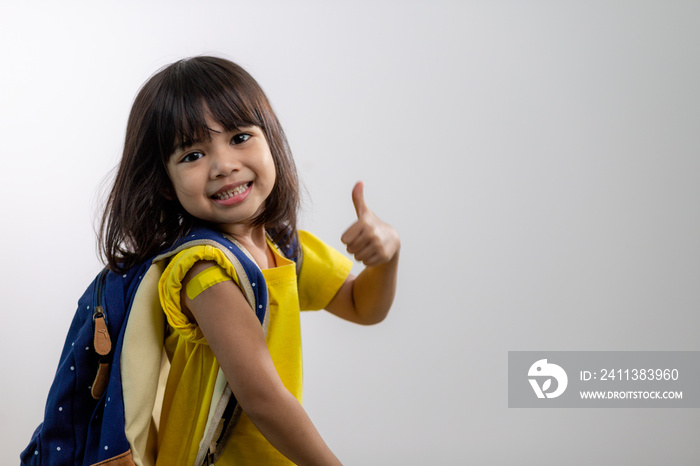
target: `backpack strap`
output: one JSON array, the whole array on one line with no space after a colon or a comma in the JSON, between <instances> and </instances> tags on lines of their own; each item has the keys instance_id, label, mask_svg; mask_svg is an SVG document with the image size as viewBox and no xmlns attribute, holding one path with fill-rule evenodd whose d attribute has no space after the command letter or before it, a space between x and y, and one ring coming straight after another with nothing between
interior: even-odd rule
<instances>
[{"instance_id":1,"label":"backpack strap","mask_svg":"<svg viewBox=\"0 0 700 466\"><path fill-rule=\"evenodd\" d=\"M186 239L166 253L155 258L154 262L170 257L187 248L198 245L211 245L221 250L234 266L239 279L239 284L249 304L256 313L266 335L269 323L269 306L267 290L262 272L250 253L233 237L206 229L197 229L190 233ZM216 405L217 389L215 391L205 433L202 439L195 462L195 466L205 466L214 464L219 458L239 419L242 411L220 368L216 383L221 394ZM302 250L296 236L286 244L285 250L277 249L281 254L295 262L298 277L302 263Z\"/></svg>"},{"instance_id":2,"label":"backpack strap","mask_svg":"<svg viewBox=\"0 0 700 466\"><path fill-rule=\"evenodd\" d=\"M201 443L199 452L194 465L205 466L214 465L219 458L239 419L242 411L235 398L228 383L225 383L225 387L219 401L210 418L209 424ZM295 262L297 278L301 269L302 261L302 250L296 237L289 242L284 250L279 248L268 232L267 236L270 241L277 249L280 254ZM226 239L235 244L250 260L253 264L257 265L254 259L242 245L231 236L224 235ZM266 334L269 321L269 303L268 303L263 322L263 326ZM239 277L244 276L236 269ZM250 305L255 309L255 304ZM224 375L220 370L220 375Z\"/></svg>"},{"instance_id":3,"label":"backpack strap","mask_svg":"<svg viewBox=\"0 0 700 466\"><path fill-rule=\"evenodd\" d=\"M185 240L166 253L155 258L154 262L172 256L185 249L199 245L209 245L221 250L233 266L239 279L239 285L246 299L258 318L266 335L269 322L269 304L266 286L262 272L250 254L240 243L230 236L207 229L197 229L189 234ZM240 416L241 409L225 378L220 368L216 384L222 392L217 402L217 389L212 397L212 406L204 435L200 444L194 465L204 465L213 464L218 459Z\"/></svg>"},{"instance_id":4,"label":"backpack strap","mask_svg":"<svg viewBox=\"0 0 700 466\"><path fill-rule=\"evenodd\" d=\"M110 367L111 360L108 357L112 349L112 344L107 325L107 319L106 310L102 304L104 301L104 288L108 271L105 267L98 275L96 279L95 298L93 308L93 349L100 358L95 378L91 386L91 395L93 399L98 400L103 396L109 381Z\"/></svg>"}]
</instances>

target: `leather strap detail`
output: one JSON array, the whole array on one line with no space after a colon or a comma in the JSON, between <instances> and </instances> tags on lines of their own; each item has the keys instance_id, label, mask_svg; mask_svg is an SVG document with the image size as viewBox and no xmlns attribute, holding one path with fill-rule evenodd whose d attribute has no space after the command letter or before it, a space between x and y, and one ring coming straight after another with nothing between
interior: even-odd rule
<instances>
[{"instance_id":1,"label":"leather strap detail","mask_svg":"<svg viewBox=\"0 0 700 466\"><path fill-rule=\"evenodd\" d=\"M91 466L136 466L133 460L132 455L130 449L129 451L109 459L94 464Z\"/></svg>"},{"instance_id":2,"label":"leather strap detail","mask_svg":"<svg viewBox=\"0 0 700 466\"><path fill-rule=\"evenodd\" d=\"M111 341L105 320L102 310L98 307L95 314L99 316L94 319L94 346L95 350L99 355L104 356L108 355L111 350Z\"/></svg>"},{"instance_id":3,"label":"leather strap detail","mask_svg":"<svg viewBox=\"0 0 700 466\"><path fill-rule=\"evenodd\" d=\"M101 398L105 391L109 381L110 369L110 365L108 361L103 359L104 360L100 360L96 376L92 385L91 390L91 394L94 400L98 400Z\"/></svg>"}]
</instances>

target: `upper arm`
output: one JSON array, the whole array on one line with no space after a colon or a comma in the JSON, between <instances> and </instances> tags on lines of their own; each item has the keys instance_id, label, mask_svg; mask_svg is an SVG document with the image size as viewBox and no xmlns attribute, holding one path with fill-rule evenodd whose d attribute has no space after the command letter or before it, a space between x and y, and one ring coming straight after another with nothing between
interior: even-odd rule
<instances>
[{"instance_id":1,"label":"upper arm","mask_svg":"<svg viewBox=\"0 0 700 466\"><path fill-rule=\"evenodd\" d=\"M268 350L264 331L255 313L248 303L238 285L232 280L220 282L204 290L193 299L189 298L185 290L188 282L200 272L213 265L211 261L198 261L190 270L184 279L181 294L182 310L197 323L218 361L232 390L243 408L254 409L254 402L260 397L264 397L283 386Z\"/></svg>"},{"instance_id":2,"label":"upper arm","mask_svg":"<svg viewBox=\"0 0 700 466\"><path fill-rule=\"evenodd\" d=\"M356 277L351 273L346 279L325 309L329 312L343 319L354 323L363 324L367 324L357 311L354 300L353 291L354 283Z\"/></svg>"}]
</instances>

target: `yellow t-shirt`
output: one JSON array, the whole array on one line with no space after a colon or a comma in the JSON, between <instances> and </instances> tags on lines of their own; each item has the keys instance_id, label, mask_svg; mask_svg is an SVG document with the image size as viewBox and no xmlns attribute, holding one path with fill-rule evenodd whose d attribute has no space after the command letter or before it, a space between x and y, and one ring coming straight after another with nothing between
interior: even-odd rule
<instances>
[{"instance_id":1,"label":"yellow t-shirt","mask_svg":"<svg viewBox=\"0 0 700 466\"><path fill-rule=\"evenodd\" d=\"M193 465L206 424L219 366L200 329L181 312L180 303L181 281L194 263L200 260L213 260L238 283L234 268L219 250L211 246L195 246L179 253L171 261L160 279L159 288L161 303L169 325L165 346L171 365L165 392L159 429L157 465ZM302 396L302 365L300 319L299 310L316 310L324 308L335 295L349 274L352 264L350 260L308 232L298 231L303 254L302 267L297 281L296 264L281 256L273 246L277 267L262 270L268 290L270 309L267 345L276 368L285 387L301 402ZM261 434L243 412L217 465L288 465L292 463L277 451Z\"/></svg>"}]
</instances>

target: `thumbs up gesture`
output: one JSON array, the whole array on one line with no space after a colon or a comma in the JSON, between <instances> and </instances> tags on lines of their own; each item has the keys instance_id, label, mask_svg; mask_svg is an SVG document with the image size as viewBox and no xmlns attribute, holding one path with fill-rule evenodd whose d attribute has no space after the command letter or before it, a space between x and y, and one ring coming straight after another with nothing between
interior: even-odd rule
<instances>
[{"instance_id":1,"label":"thumbs up gesture","mask_svg":"<svg viewBox=\"0 0 700 466\"><path fill-rule=\"evenodd\" d=\"M363 192L364 182L357 182L352 191L352 199L357 216L357 221L346 230L341 237L341 241L347 245L347 251L354 256L356 260L363 262L365 266L374 266L390 262L397 254L400 247L400 239L395 229L378 218L368 207L365 201Z\"/></svg>"}]
</instances>

